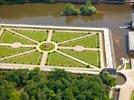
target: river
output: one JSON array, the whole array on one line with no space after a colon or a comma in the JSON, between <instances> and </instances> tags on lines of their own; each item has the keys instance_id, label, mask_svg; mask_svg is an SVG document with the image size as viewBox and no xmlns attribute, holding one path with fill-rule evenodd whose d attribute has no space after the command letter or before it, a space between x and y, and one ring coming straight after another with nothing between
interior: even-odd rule
<instances>
[{"instance_id":1,"label":"river","mask_svg":"<svg viewBox=\"0 0 134 100\"><path fill-rule=\"evenodd\" d=\"M31 4L13 5L1 5L0 8L0 23L5 23L24 24L31 24L48 25L67 26L78 26L85 27L83 26L90 27L107 27L111 29L112 31L113 41L114 45L117 64L119 64L119 60L121 57L125 57L128 58L126 46L126 38L128 31L127 29L118 29L118 27L123 26L130 22L131 20L131 12L132 10L129 4L118 5L106 4L97 4L95 5L98 11L98 13L92 16L71 16L69 17L61 16L60 13L63 9L65 4L61 3L53 4L42 4L36 3L38 4ZM81 5L75 5L78 7Z\"/></svg>"}]
</instances>

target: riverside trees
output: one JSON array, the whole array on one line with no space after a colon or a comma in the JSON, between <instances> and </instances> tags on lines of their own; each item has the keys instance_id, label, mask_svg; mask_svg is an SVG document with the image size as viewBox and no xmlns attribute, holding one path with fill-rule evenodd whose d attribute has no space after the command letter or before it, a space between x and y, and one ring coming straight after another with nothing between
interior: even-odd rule
<instances>
[{"instance_id":1,"label":"riverside trees","mask_svg":"<svg viewBox=\"0 0 134 100\"><path fill-rule=\"evenodd\" d=\"M99 75L92 75L79 74L81 75L76 74L72 74L68 72L63 71L65 70L56 69L52 72L48 73L45 73L41 71L37 68L34 69L29 71L30 70L22 69L14 70L7 72L1 72L0 75L0 100L45 100L108 100L108 91L106 87L103 83Z\"/></svg>"},{"instance_id":2,"label":"riverside trees","mask_svg":"<svg viewBox=\"0 0 134 100\"><path fill-rule=\"evenodd\" d=\"M22 3L35 2L51 2L51 0L0 0L0 4L15 4Z\"/></svg>"},{"instance_id":3,"label":"riverside trees","mask_svg":"<svg viewBox=\"0 0 134 100\"><path fill-rule=\"evenodd\" d=\"M66 16L73 15L91 15L95 13L96 13L96 8L92 5L91 0L87 0L86 4L81 6L80 9L77 9L73 4L67 3L64 8L63 13L63 15L68 15Z\"/></svg>"},{"instance_id":4,"label":"riverside trees","mask_svg":"<svg viewBox=\"0 0 134 100\"><path fill-rule=\"evenodd\" d=\"M75 7L73 4L67 3L64 8L63 14L65 15L69 15L67 16L72 15L78 15L79 14L79 10L76 8Z\"/></svg>"}]
</instances>

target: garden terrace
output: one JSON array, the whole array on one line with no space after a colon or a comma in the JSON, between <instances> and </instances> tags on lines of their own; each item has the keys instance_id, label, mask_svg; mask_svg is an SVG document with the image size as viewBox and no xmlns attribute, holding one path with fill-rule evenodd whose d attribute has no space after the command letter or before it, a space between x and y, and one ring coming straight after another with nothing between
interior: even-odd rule
<instances>
[{"instance_id":1,"label":"garden terrace","mask_svg":"<svg viewBox=\"0 0 134 100\"><path fill-rule=\"evenodd\" d=\"M105 64L106 64L105 59L105 53L104 48L105 50L103 33L102 31L94 30L90 31L90 30L71 30L64 29L62 28L61 30L54 28L49 28L51 29L45 28L36 28L30 27L32 28L26 27L5 27L5 26L1 28L0 32L0 63L1 65L6 64L18 66L26 66L31 65L29 66L35 67L33 66L44 68L63 68L69 70L81 69L86 70L93 70L96 72L100 71L100 69L104 68Z\"/></svg>"}]
</instances>

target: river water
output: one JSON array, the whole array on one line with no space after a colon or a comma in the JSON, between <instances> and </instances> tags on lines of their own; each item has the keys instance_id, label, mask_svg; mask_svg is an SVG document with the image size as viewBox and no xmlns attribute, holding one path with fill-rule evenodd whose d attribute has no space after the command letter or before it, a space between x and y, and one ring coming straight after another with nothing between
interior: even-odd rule
<instances>
[{"instance_id":1,"label":"river water","mask_svg":"<svg viewBox=\"0 0 134 100\"><path fill-rule=\"evenodd\" d=\"M126 38L128 31L127 29L118 29L118 27L123 26L130 22L131 20L131 14L132 10L130 5L128 4L119 5L105 4L97 4L95 5L98 11L98 13L92 16L68 16L70 17L61 16L60 13L64 7L65 4L60 3L54 4L40 4L36 3L38 4L31 4L13 5L1 5L0 8L0 23L5 23L24 24L31 24L48 25L67 26L78 26L85 27L83 26L90 27L107 27L111 29L112 31L113 40L115 51L115 55L117 63L118 65L119 63L119 59L122 57L128 57L127 53L126 44ZM78 7L81 5L75 5Z\"/></svg>"}]
</instances>

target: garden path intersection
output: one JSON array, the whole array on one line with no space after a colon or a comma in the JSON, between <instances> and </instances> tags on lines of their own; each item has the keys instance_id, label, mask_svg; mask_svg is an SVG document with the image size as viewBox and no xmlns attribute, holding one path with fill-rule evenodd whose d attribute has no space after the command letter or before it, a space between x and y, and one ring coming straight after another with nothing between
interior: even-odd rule
<instances>
[{"instance_id":1,"label":"garden path intersection","mask_svg":"<svg viewBox=\"0 0 134 100\"><path fill-rule=\"evenodd\" d=\"M1 63L0 64L0 68L2 69L6 69L23 68L27 68L31 69L35 67L39 67L43 70L46 71L50 71L54 69L55 68L61 68L67 70L65 71L70 71L76 73L84 73L95 74L99 74L100 70L104 68L104 66L112 67L110 66L112 65L108 65L106 61L105 63L104 50L104 46L107 44L103 44L103 32L99 32L102 31L106 31L108 34L108 29L104 28L80 28L70 27L68 30L67 27L57 27L49 26L49 29L48 26L42 28L42 26L38 26L38 28L34 26L34 27L31 25L26 25L26 27L23 27L23 25L17 26L19 25L0 25L3 26L0 31L0 37L1 37L5 30L12 33L17 36L25 39L33 43L34 44L25 44L17 41L13 43L4 43L0 42L0 46L4 46L12 48L32 48L30 50L8 56L3 56L5 57L0 58ZM35 39L29 37L29 36L22 34L18 31L16 31L16 29L20 30L37 31L45 31L45 33L48 29L48 35L46 40L45 41L45 42L52 43L55 45L54 50L51 51L54 52L55 52L69 59L81 64L85 66L90 66L89 68L83 67L84 68L80 67L73 66L75 67L66 66L54 65L50 65L46 64L48 60L48 57L51 52L49 51L43 51L42 54L40 61L38 65L21 63L17 63L3 62L1 61L6 60L25 55L32 53L32 52L41 51L39 47L39 44L43 43L41 42L40 42ZM68 50L78 52L88 51L93 52L99 52L99 55L101 56L97 56L97 61L98 63L100 58L100 68L95 65L85 61L86 60L81 59L78 57L67 53L60 50L60 49L64 50ZM90 47L86 47L82 45L70 46L61 45L64 44L69 43L77 41L88 38L89 37L95 36L98 32L99 36L99 40L98 38L99 44L99 48ZM87 34L68 39L63 41L57 42L53 41L53 37L56 32L70 32L75 34L78 32L83 33L90 32L90 34ZM108 60L113 58L109 56L109 57L107 56L108 59L105 60ZM106 39L108 40L106 41L110 43L110 40ZM74 29L77 29L77 31L74 31ZM9 26L14 26L12 27L7 27ZM105 41L105 37L104 35L104 39ZM81 31L78 30L83 30ZM111 52L110 50L109 53ZM18 47L17 45L18 43ZM54 30L55 29L57 30ZM28 66L30 67L27 67Z\"/></svg>"}]
</instances>

